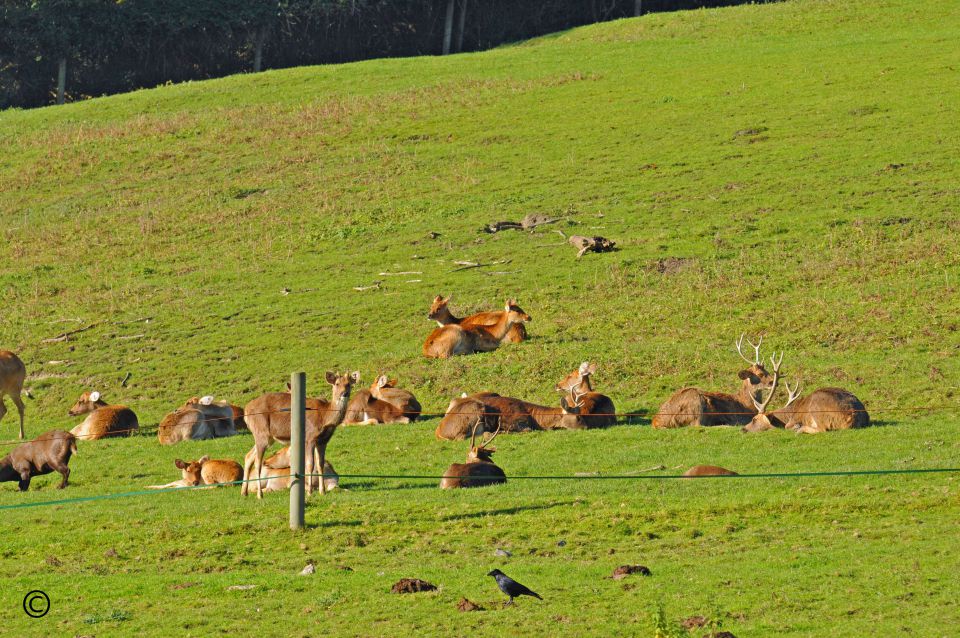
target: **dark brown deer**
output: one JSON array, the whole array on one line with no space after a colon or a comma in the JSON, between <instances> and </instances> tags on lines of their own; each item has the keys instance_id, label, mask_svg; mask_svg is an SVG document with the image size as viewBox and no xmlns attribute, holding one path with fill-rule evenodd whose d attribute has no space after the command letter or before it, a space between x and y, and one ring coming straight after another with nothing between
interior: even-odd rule
<instances>
[{"instance_id":1,"label":"dark brown deer","mask_svg":"<svg viewBox=\"0 0 960 638\"><path fill-rule=\"evenodd\" d=\"M22 389L26 376L26 369L21 359L12 352L0 349L0 421L7 412L3 396L8 394L18 410L20 422L19 429L19 438L23 439L25 435L24 425L25 411L25 406L21 398Z\"/></svg>"},{"instance_id":2,"label":"dark brown deer","mask_svg":"<svg viewBox=\"0 0 960 638\"><path fill-rule=\"evenodd\" d=\"M78 400L69 411L70 416L88 415L82 423L72 429L71 433L79 439L92 440L116 436L131 436L139 427L137 416L130 408L122 405L110 405L103 400L99 392L83 392Z\"/></svg>"},{"instance_id":3,"label":"dark brown deer","mask_svg":"<svg viewBox=\"0 0 960 638\"><path fill-rule=\"evenodd\" d=\"M764 402L756 402L758 413L743 430L747 432L761 432L777 427L795 430L800 433L812 434L834 430L868 427L870 423L869 416L862 402L852 393L840 388L822 388L804 397L800 397L800 381L793 389L785 382L788 393L788 399L782 407L770 413L766 410L775 391L778 380L778 370L775 369L773 387Z\"/></svg>"},{"instance_id":4,"label":"dark brown deer","mask_svg":"<svg viewBox=\"0 0 960 638\"><path fill-rule=\"evenodd\" d=\"M562 397L558 408L545 406L510 397L505 397L495 393L486 392L470 395L500 413L505 431L517 431L555 429L587 429L582 417L582 404L580 396L573 392L570 398Z\"/></svg>"},{"instance_id":5,"label":"dark brown deer","mask_svg":"<svg viewBox=\"0 0 960 638\"><path fill-rule=\"evenodd\" d=\"M391 403L400 409L403 415L407 417L411 422L416 420L420 415L422 410L420 404L412 393L406 390L397 388L397 381L388 379L387 375L379 375L370 388L371 394L377 399Z\"/></svg>"},{"instance_id":6,"label":"dark brown deer","mask_svg":"<svg viewBox=\"0 0 960 638\"><path fill-rule=\"evenodd\" d=\"M262 467L266 450L272 442L290 443L291 393L267 393L247 404L244 410L245 420L254 438L255 444L245 458L242 495L248 495L250 478L262 476ZM344 418L350 398L352 386L360 380L359 372L339 375L328 371L325 378L332 387L332 394L330 402L309 397L306 402L306 416L304 448L306 460L306 473L313 474L315 456L314 450L318 451L317 467L323 467L327 445ZM257 497L262 499L263 481L257 480ZM312 494L312 482L307 482L307 492ZM320 493L325 493L325 484L320 482Z\"/></svg>"},{"instance_id":7,"label":"dark brown deer","mask_svg":"<svg viewBox=\"0 0 960 638\"><path fill-rule=\"evenodd\" d=\"M770 387L772 378L763 366L760 351L762 337L757 345L747 341L754 349L754 356L753 360L747 358L741 350L745 336L741 335L740 339L735 343L738 353L751 366L737 373L742 382L740 390L736 395L703 391L693 387L683 388L672 395L660 408L652 420L652 427L657 429L690 426L744 425L750 422L756 411L754 400L761 391Z\"/></svg>"},{"instance_id":8,"label":"dark brown deer","mask_svg":"<svg viewBox=\"0 0 960 638\"><path fill-rule=\"evenodd\" d=\"M605 395L593 391L590 379L597 369L596 363L583 362L578 369L573 371L556 384L555 390L568 394L576 404L575 392L579 397L581 420L587 428L607 427L616 423L616 409L611 399Z\"/></svg>"},{"instance_id":9,"label":"dark brown deer","mask_svg":"<svg viewBox=\"0 0 960 638\"><path fill-rule=\"evenodd\" d=\"M458 324L465 328L480 326L493 326L499 321L504 311L490 311L477 313L464 318L458 318L452 314L448 307L451 297L444 298L438 295L434 299L427 317L437 322L440 327L452 324ZM527 339L527 335L524 324L515 324L501 340L506 343L518 343ZM519 307L515 306L516 310L526 315Z\"/></svg>"},{"instance_id":10,"label":"dark brown deer","mask_svg":"<svg viewBox=\"0 0 960 638\"><path fill-rule=\"evenodd\" d=\"M451 400L444 416L435 431L436 438L443 440L462 440L467 438L479 427L479 432L492 432L499 427L500 419L499 409L488 406L483 402L464 393L461 397Z\"/></svg>"},{"instance_id":11,"label":"dark brown deer","mask_svg":"<svg viewBox=\"0 0 960 638\"><path fill-rule=\"evenodd\" d=\"M505 483L507 479L505 473L492 460L492 456L496 449L489 446L499 433L499 429L487 440L484 435L481 445L476 445L475 440L477 432L481 430L481 424L478 419L473 430L470 446L467 456L466 463L455 463L450 465L440 482L440 488L445 489L452 489L476 487Z\"/></svg>"},{"instance_id":12,"label":"dark brown deer","mask_svg":"<svg viewBox=\"0 0 960 638\"><path fill-rule=\"evenodd\" d=\"M43 434L31 441L20 444L0 461L0 482L9 481L18 481L19 490L26 492L33 477L57 471L63 476L58 489L64 489L68 484L70 470L68 466L71 456L77 453L76 439L71 433L61 430L53 430Z\"/></svg>"},{"instance_id":13,"label":"dark brown deer","mask_svg":"<svg viewBox=\"0 0 960 638\"><path fill-rule=\"evenodd\" d=\"M737 476L739 475L735 472L722 467L709 465L697 465L684 472L682 476L688 478L712 476Z\"/></svg>"},{"instance_id":14,"label":"dark brown deer","mask_svg":"<svg viewBox=\"0 0 960 638\"><path fill-rule=\"evenodd\" d=\"M430 358L447 358L457 355L466 355L478 352L489 352L497 349L512 326L531 320L529 316L517 307L515 300L508 300L503 313L495 324L471 326L466 328L456 324L451 324L435 329L428 337L423 346L423 356Z\"/></svg>"}]
</instances>

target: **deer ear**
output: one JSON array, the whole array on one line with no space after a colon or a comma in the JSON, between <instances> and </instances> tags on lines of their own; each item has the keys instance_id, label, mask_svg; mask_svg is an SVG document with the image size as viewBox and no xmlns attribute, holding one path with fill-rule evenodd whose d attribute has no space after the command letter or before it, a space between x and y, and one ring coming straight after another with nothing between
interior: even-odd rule
<instances>
[{"instance_id":1,"label":"deer ear","mask_svg":"<svg viewBox=\"0 0 960 638\"><path fill-rule=\"evenodd\" d=\"M359 371L354 371L350 376L350 378L354 384L360 381L360 375Z\"/></svg>"},{"instance_id":2,"label":"deer ear","mask_svg":"<svg viewBox=\"0 0 960 638\"><path fill-rule=\"evenodd\" d=\"M89 401L93 402L97 402L100 398L101 394L99 392L95 391L89 394Z\"/></svg>"},{"instance_id":3,"label":"deer ear","mask_svg":"<svg viewBox=\"0 0 960 638\"><path fill-rule=\"evenodd\" d=\"M378 387L383 388L381 387L385 387L388 383L388 377L385 375L380 375L377 379L376 383Z\"/></svg>"},{"instance_id":4,"label":"deer ear","mask_svg":"<svg viewBox=\"0 0 960 638\"><path fill-rule=\"evenodd\" d=\"M579 365L578 371L581 376L588 373L590 365L589 362L584 361L580 366Z\"/></svg>"},{"instance_id":5,"label":"deer ear","mask_svg":"<svg viewBox=\"0 0 960 638\"><path fill-rule=\"evenodd\" d=\"M187 465L184 461L178 458L174 462L176 467L180 469L186 469Z\"/></svg>"},{"instance_id":6,"label":"deer ear","mask_svg":"<svg viewBox=\"0 0 960 638\"><path fill-rule=\"evenodd\" d=\"M205 455L196 461L197 464L202 465L210 460L210 459L209 455Z\"/></svg>"},{"instance_id":7,"label":"deer ear","mask_svg":"<svg viewBox=\"0 0 960 638\"><path fill-rule=\"evenodd\" d=\"M469 395L465 392L462 392L461 394L461 398L467 398L468 396Z\"/></svg>"},{"instance_id":8,"label":"deer ear","mask_svg":"<svg viewBox=\"0 0 960 638\"><path fill-rule=\"evenodd\" d=\"M748 370L742 370L738 373L738 376L741 380L745 380L751 377L752 373Z\"/></svg>"},{"instance_id":9,"label":"deer ear","mask_svg":"<svg viewBox=\"0 0 960 638\"><path fill-rule=\"evenodd\" d=\"M597 368L597 364L593 363L587 367L587 374L591 375L596 373Z\"/></svg>"},{"instance_id":10,"label":"deer ear","mask_svg":"<svg viewBox=\"0 0 960 638\"><path fill-rule=\"evenodd\" d=\"M202 405L207 406L211 405L213 403L214 397L211 395L207 395L199 399L199 403Z\"/></svg>"},{"instance_id":11,"label":"deer ear","mask_svg":"<svg viewBox=\"0 0 960 638\"><path fill-rule=\"evenodd\" d=\"M332 385L336 383L337 379L337 375L333 372L327 371L325 375L325 378L328 383ZM288 386L289 389L289 383Z\"/></svg>"}]
</instances>

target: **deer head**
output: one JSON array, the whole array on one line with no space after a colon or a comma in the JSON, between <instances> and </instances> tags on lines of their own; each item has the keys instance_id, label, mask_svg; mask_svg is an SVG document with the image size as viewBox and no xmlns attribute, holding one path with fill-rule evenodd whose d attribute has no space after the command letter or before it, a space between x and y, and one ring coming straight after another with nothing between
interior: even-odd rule
<instances>
[{"instance_id":1,"label":"deer head","mask_svg":"<svg viewBox=\"0 0 960 638\"><path fill-rule=\"evenodd\" d=\"M350 397L352 386L360 381L360 374L357 370L351 374L345 373L341 375L331 371L327 371L325 377L327 381L332 387L331 404L338 407L342 404L345 406Z\"/></svg>"},{"instance_id":2,"label":"deer head","mask_svg":"<svg viewBox=\"0 0 960 638\"><path fill-rule=\"evenodd\" d=\"M749 340L747 342L754 350L753 358L748 358L743 351L743 342L746 336L742 334L735 344L738 354L751 366L738 372L738 377L743 381L741 393L754 402L761 395L763 390L771 388L774 377L764 368L760 351L763 340L762 336L756 344Z\"/></svg>"},{"instance_id":3,"label":"deer head","mask_svg":"<svg viewBox=\"0 0 960 638\"><path fill-rule=\"evenodd\" d=\"M590 376L596 372L597 366L595 363L583 362L577 369L570 373L554 386L558 392L571 393L574 389L578 389L585 385L585 391L592 391L592 387L590 383Z\"/></svg>"},{"instance_id":4,"label":"deer head","mask_svg":"<svg viewBox=\"0 0 960 638\"><path fill-rule=\"evenodd\" d=\"M466 463L483 462L492 462L492 456L496 449L489 446L501 431L501 425L498 418L498 426L493 435L488 438L484 435L480 445L476 445L475 440L478 430L482 430L482 420L478 417L472 429L470 448L467 455Z\"/></svg>"},{"instance_id":5,"label":"deer head","mask_svg":"<svg viewBox=\"0 0 960 638\"><path fill-rule=\"evenodd\" d=\"M511 298L506 301L505 306L505 310L508 314L508 319L513 323L519 323L532 321L532 318L524 311L519 306L516 300Z\"/></svg>"},{"instance_id":6,"label":"deer head","mask_svg":"<svg viewBox=\"0 0 960 638\"><path fill-rule=\"evenodd\" d=\"M780 376L779 372L783 357L783 352L778 359L773 355L770 360L773 368L772 382L769 393L764 401L753 400L754 406L756 407L758 414L754 416L750 423L743 428L743 432L759 432L768 430L775 427L768 414L767 409L776 391ZM784 409L794 402L799 396L801 388L799 381L794 388L790 388L789 384L786 384L789 396L787 401L781 409Z\"/></svg>"},{"instance_id":7,"label":"deer head","mask_svg":"<svg viewBox=\"0 0 960 638\"><path fill-rule=\"evenodd\" d=\"M450 312L448 308L448 305L451 299L449 296L445 298L437 294L433 301L427 316L429 320L436 321L442 325L444 325L442 321L443 320L449 319Z\"/></svg>"},{"instance_id":8,"label":"deer head","mask_svg":"<svg viewBox=\"0 0 960 638\"><path fill-rule=\"evenodd\" d=\"M99 392L95 391L91 392L84 392L69 411L69 416L77 416L89 413L94 411L101 407L108 405L105 401L102 400Z\"/></svg>"},{"instance_id":9,"label":"deer head","mask_svg":"<svg viewBox=\"0 0 960 638\"><path fill-rule=\"evenodd\" d=\"M209 456L206 455L195 461L187 462L180 459L175 459L175 466L182 470L182 478L185 485L195 486L200 484L202 480L202 466L209 460Z\"/></svg>"}]
</instances>

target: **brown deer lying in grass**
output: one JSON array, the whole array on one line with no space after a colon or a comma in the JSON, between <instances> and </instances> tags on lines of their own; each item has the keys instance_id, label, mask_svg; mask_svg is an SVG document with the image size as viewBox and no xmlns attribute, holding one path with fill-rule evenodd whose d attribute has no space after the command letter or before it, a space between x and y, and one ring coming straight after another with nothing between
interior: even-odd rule
<instances>
[{"instance_id":1,"label":"brown deer lying in grass","mask_svg":"<svg viewBox=\"0 0 960 638\"><path fill-rule=\"evenodd\" d=\"M499 428L500 414L496 408L488 406L483 402L464 393L461 397L452 399L443 418L435 431L436 438L443 440L462 440L471 435L475 428L479 428L479 432L492 432Z\"/></svg>"},{"instance_id":2,"label":"brown deer lying in grass","mask_svg":"<svg viewBox=\"0 0 960 638\"><path fill-rule=\"evenodd\" d=\"M213 486L224 484L233 483L240 480L243 474L243 470L239 463L232 460L211 459L207 454L195 461L184 461L178 458L174 462L175 466L182 471L182 479L163 485L146 486L150 489L162 489L180 487L189 487L201 485Z\"/></svg>"},{"instance_id":3,"label":"brown deer lying in grass","mask_svg":"<svg viewBox=\"0 0 960 638\"><path fill-rule=\"evenodd\" d=\"M346 414L352 387L360 378L359 372L339 375L328 371L325 378L332 386L331 402L318 399L308 398L306 402L305 444L307 473L313 474L315 454L314 450L318 451L317 467L323 467L327 445ZM247 404L244 411L246 423L254 437L255 445L246 456L243 477L245 481L261 476L265 451L273 441L290 443L290 419L291 393L267 393ZM262 499L263 481L257 480L257 496ZM242 495L248 495L250 482L245 482L241 490ZM312 494L312 485L307 482L307 492ZM320 492L325 493L325 486L321 481Z\"/></svg>"},{"instance_id":4,"label":"brown deer lying in grass","mask_svg":"<svg viewBox=\"0 0 960 638\"><path fill-rule=\"evenodd\" d=\"M416 420L420 415L422 410L420 404L411 392L396 387L397 381L388 379L387 375L380 375L370 387L370 391L374 398L383 401L389 402L401 410L402 414L408 418L411 422Z\"/></svg>"},{"instance_id":5,"label":"brown deer lying in grass","mask_svg":"<svg viewBox=\"0 0 960 638\"><path fill-rule=\"evenodd\" d=\"M166 415L159 425L157 434L160 444L168 445L187 440L202 440L234 435L237 433L234 424L234 408L226 402L213 402L213 397L208 396L201 398L193 397L177 410Z\"/></svg>"},{"instance_id":6,"label":"brown deer lying in grass","mask_svg":"<svg viewBox=\"0 0 960 638\"><path fill-rule=\"evenodd\" d=\"M505 311L490 311L477 313L464 318L458 318L452 314L448 307L451 297L444 298L438 295L434 299L428 314L429 319L437 322L440 327L447 325L456 324L466 328L481 326L494 326L501 318ZM527 339L527 333L523 324L513 325L501 341L508 343L518 343ZM516 310L526 315L520 308L516 305Z\"/></svg>"},{"instance_id":7,"label":"brown deer lying in grass","mask_svg":"<svg viewBox=\"0 0 960 638\"><path fill-rule=\"evenodd\" d=\"M62 430L51 430L28 442L20 444L0 461L0 482L11 481L18 481L19 491L26 491L29 487L32 477L47 474L55 471L63 475L58 490L67 487L70 473L68 465L72 454L77 454L76 438L71 434Z\"/></svg>"},{"instance_id":8,"label":"brown deer lying in grass","mask_svg":"<svg viewBox=\"0 0 960 638\"><path fill-rule=\"evenodd\" d=\"M234 419L235 408L226 401L215 401L213 396L193 397L186 402L183 407L198 410L203 414L216 438L237 435Z\"/></svg>"},{"instance_id":9,"label":"brown deer lying in grass","mask_svg":"<svg viewBox=\"0 0 960 638\"><path fill-rule=\"evenodd\" d=\"M350 400L344 419L344 424L359 424L410 423L411 419L403 414L403 410L392 403L375 398L369 390L364 389L355 393Z\"/></svg>"},{"instance_id":10,"label":"brown deer lying in grass","mask_svg":"<svg viewBox=\"0 0 960 638\"><path fill-rule=\"evenodd\" d=\"M453 323L436 329L428 337L423 346L423 356L430 358L447 358L457 355L466 355L478 352L489 352L497 349L511 328L516 325L532 319L519 308L514 300L508 300L501 316L494 324L465 327Z\"/></svg>"},{"instance_id":11,"label":"brown deer lying in grass","mask_svg":"<svg viewBox=\"0 0 960 638\"><path fill-rule=\"evenodd\" d=\"M866 427L870 425L869 415L861 401L854 394L839 388L823 388L801 398L799 381L793 389L785 383L788 394L787 402L779 409L769 413L767 409L776 390L779 379L779 369L782 356L781 360L775 362L772 386L770 392L764 401L754 401L758 413L742 430L746 432L759 432L779 427L811 434L835 430Z\"/></svg>"},{"instance_id":12,"label":"brown deer lying in grass","mask_svg":"<svg viewBox=\"0 0 960 638\"><path fill-rule=\"evenodd\" d=\"M25 406L21 398L22 389L26 376L26 369L21 359L12 352L0 349L0 421L7 412L4 400L4 395L9 395L18 410L20 422L18 438L23 439L25 435L24 425L25 411Z\"/></svg>"},{"instance_id":13,"label":"brown deer lying in grass","mask_svg":"<svg viewBox=\"0 0 960 638\"><path fill-rule=\"evenodd\" d=\"M742 382L740 390L736 395L703 391L693 387L683 388L672 395L660 408L652 420L652 428L671 428L689 426L744 425L750 422L756 411L754 400L761 391L770 387L772 378L763 366L760 351L762 340L757 344L748 341L755 351L753 360L747 358L742 351L743 336L735 343L739 355L751 365L737 374Z\"/></svg>"},{"instance_id":14,"label":"brown deer lying in grass","mask_svg":"<svg viewBox=\"0 0 960 638\"><path fill-rule=\"evenodd\" d=\"M70 416L88 415L82 423L72 429L71 433L77 438L87 440L94 440L114 436L131 436L139 427L137 416L130 408L122 405L110 405L103 401L99 392L84 392L69 411Z\"/></svg>"},{"instance_id":15,"label":"brown deer lying in grass","mask_svg":"<svg viewBox=\"0 0 960 638\"><path fill-rule=\"evenodd\" d=\"M266 479L264 492L280 491L289 489L291 481L291 471L289 453L289 446L283 448L264 461L264 468L261 475L261 479ZM325 460L322 473L326 491L330 491L339 486L339 477L329 460ZM318 489L320 477L311 475L310 482L313 489ZM319 462L315 459L314 467L319 467Z\"/></svg>"},{"instance_id":16,"label":"brown deer lying in grass","mask_svg":"<svg viewBox=\"0 0 960 638\"><path fill-rule=\"evenodd\" d=\"M739 476L736 472L718 466L706 465L697 465L684 472L682 476L688 478L693 477L716 476Z\"/></svg>"},{"instance_id":17,"label":"brown deer lying in grass","mask_svg":"<svg viewBox=\"0 0 960 638\"><path fill-rule=\"evenodd\" d=\"M466 463L455 463L450 465L440 482L440 488L445 489L468 488L504 483L507 481L504 471L492 461L492 456L496 449L489 446L500 432L499 428L489 439L484 438L479 446L475 444L476 432L482 428L478 420L471 436L470 448L467 455Z\"/></svg>"},{"instance_id":18,"label":"brown deer lying in grass","mask_svg":"<svg viewBox=\"0 0 960 638\"><path fill-rule=\"evenodd\" d=\"M584 361L577 369L573 371L556 384L555 390L568 394L576 402L574 395L579 395L581 420L586 428L594 428L605 427L616 423L616 409L611 399L604 395L593 391L590 381L591 376L597 371L597 365Z\"/></svg>"},{"instance_id":19,"label":"brown deer lying in grass","mask_svg":"<svg viewBox=\"0 0 960 638\"><path fill-rule=\"evenodd\" d=\"M496 409L501 414L501 421L507 425L506 431L540 430L549 429L587 429L581 415L582 407L581 396L573 392L569 400L566 396L561 398L559 407L549 407L510 397L505 397L495 393L486 392L470 395L490 408Z\"/></svg>"}]
</instances>

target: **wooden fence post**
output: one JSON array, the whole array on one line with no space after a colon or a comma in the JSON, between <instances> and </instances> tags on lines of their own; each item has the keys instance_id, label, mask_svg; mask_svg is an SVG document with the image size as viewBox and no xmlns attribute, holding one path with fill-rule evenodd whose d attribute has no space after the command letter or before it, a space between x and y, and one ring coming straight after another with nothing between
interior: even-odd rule
<instances>
[{"instance_id":1,"label":"wooden fence post","mask_svg":"<svg viewBox=\"0 0 960 638\"><path fill-rule=\"evenodd\" d=\"M66 79L67 61L65 57L59 59L58 72L57 95L57 104L60 105L64 104L65 100L65 89Z\"/></svg>"},{"instance_id":2,"label":"wooden fence post","mask_svg":"<svg viewBox=\"0 0 960 638\"><path fill-rule=\"evenodd\" d=\"M291 422L290 445L290 472L292 476L290 484L290 529L297 530L304 528L305 486L305 452L304 448L305 430L305 394L306 376L304 372L299 372L291 374Z\"/></svg>"}]
</instances>

